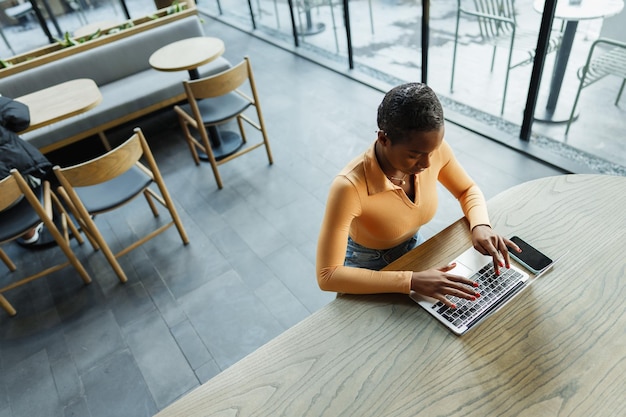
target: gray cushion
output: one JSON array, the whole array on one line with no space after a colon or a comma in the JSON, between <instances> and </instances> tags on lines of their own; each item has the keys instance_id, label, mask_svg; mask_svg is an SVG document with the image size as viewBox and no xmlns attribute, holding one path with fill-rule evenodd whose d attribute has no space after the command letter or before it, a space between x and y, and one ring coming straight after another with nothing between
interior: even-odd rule
<instances>
[{"instance_id":1,"label":"gray cushion","mask_svg":"<svg viewBox=\"0 0 626 417\"><path fill-rule=\"evenodd\" d=\"M133 35L71 56L0 79L0 94L14 98L57 84L70 80L80 78L91 78L100 86L150 68L148 60L151 54L161 47L181 39L198 36L205 36L197 16L191 16L186 18Z\"/></svg>"},{"instance_id":2,"label":"gray cushion","mask_svg":"<svg viewBox=\"0 0 626 417\"><path fill-rule=\"evenodd\" d=\"M21 135L25 139L38 148L42 148L100 125L107 123L175 96L184 93L182 81L189 78L187 71L173 72L162 72L151 68L99 87L103 97L102 102L91 110L79 115ZM199 68L201 76L213 74L226 70L230 67L230 63L224 58L219 58Z\"/></svg>"}]
</instances>

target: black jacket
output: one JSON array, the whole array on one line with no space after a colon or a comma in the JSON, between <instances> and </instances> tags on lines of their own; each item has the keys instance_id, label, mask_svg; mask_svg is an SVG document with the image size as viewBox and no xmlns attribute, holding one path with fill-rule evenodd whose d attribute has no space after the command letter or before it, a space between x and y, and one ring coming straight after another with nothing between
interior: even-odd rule
<instances>
[{"instance_id":1,"label":"black jacket","mask_svg":"<svg viewBox=\"0 0 626 417\"><path fill-rule=\"evenodd\" d=\"M0 96L0 179L4 178L9 175L12 168L16 168L23 175L29 175L43 179L52 179L52 164L39 150L29 143L21 139L16 132L22 131L28 127L30 123L30 118L28 106L9 98Z\"/></svg>"}]
</instances>

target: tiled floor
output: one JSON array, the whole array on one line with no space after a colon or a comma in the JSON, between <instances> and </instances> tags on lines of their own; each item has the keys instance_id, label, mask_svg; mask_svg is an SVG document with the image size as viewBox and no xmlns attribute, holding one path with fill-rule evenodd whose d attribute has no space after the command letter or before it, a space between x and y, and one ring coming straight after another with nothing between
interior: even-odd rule
<instances>
[{"instance_id":1,"label":"tiled floor","mask_svg":"<svg viewBox=\"0 0 626 417\"><path fill-rule=\"evenodd\" d=\"M94 253L88 245L74 247L94 280L88 287L70 269L6 293L19 312L13 319L0 312L0 417L77 416L150 416L331 301L335 294L319 291L314 274L315 246L328 186L336 171L374 140L376 108L382 93L224 25L205 18L207 33L219 34L227 46L225 56L234 63L245 55L251 56L276 162L269 167L265 153L260 149L221 167L225 188L218 191L208 165L194 167L171 110L138 122L147 135L190 237L190 245L183 246L174 228L124 257L121 264L129 276L128 284L120 284L100 253ZM560 172L449 123L446 137L488 198L519 183ZM143 200L138 200L119 214L95 218L114 248L153 225L152 217L145 214ZM22 270L30 270L58 255L58 248L34 253L14 244L4 247ZM441 208L434 221L423 229L429 237L462 215L456 202L442 191ZM131 134L132 124L111 134L114 141ZM12 278L10 272L1 272L1 284Z\"/></svg>"}]
</instances>

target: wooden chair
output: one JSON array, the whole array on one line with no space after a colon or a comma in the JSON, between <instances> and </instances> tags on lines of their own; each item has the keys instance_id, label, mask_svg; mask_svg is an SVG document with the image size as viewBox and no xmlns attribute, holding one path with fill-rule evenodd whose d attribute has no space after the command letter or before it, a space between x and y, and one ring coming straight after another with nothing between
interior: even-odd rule
<instances>
[{"instance_id":1,"label":"wooden chair","mask_svg":"<svg viewBox=\"0 0 626 417\"><path fill-rule=\"evenodd\" d=\"M0 304L7 313L12 316L16 315L16 310L3 295L5 292L57 271L71 264L76 270L86 284L92 282L90 277L69 246L68 239L63 237L54 222L52 216L52 196L49 183L44 181L39 187L32 189L18 171L13 169L10 176L0 180L0 245L15 240L42 222L67 258L66 262L49 267L44 270L20 279L0 288ZM16 266L2 249L0 249L0 258L12 273L17 270ZM61 216L67 215L63 208ZM78 232L73 228L73 232Z\"/></svg>"},{"instance_id":2,"label":"wooden chair","mask_svg":"<svg viewBox=\"0 0 626 417\"><path fill-rule=\"evenodd\" d=\"M617 95L614 105L617 106L626 84L626 42L605 38L598 38L591 46L585 65L579 69L577 74L580 81L572 109L567 124L565 135L567 135L573 120L582 89L610 75L623 79Z\"/></svg>"},{"instance_id":3,"label":"wooden chair","mask_svg":"<svg viewBox=\"0 0 626 417\"><path fill-rule=\"evenodd\" d=\"M273 159L251 66L249 58L245 57L243 61L233 67L218 74L195 80L182 82L188 99L188 104L173 107L179 118L180 124L196 165L200 163L198 149L206 154L211 166L219 189L223 188L222 180L217 167L259 147L265 146L269 162L273 164ZM211 139L207 127L217 130L217 126L225 123L236 118L244 146L233 153L218 160L215 156L211 144ZM243 120L261 132L263 140L253 144L248 144L244 127ZM244 113L251 105L256 109L257 123ZM240 90L247 80L252 97ZM196 139L190 130L189 125L199 132L200 140Z\"/></svg>"},{"instance_id":4,"label":"wooden chair","mask_svg":"<svg viewBox=\"0 0 626 417\"><path fill-rule=\"evenodd\" d=\"M171 227L175 225L184 244L188 244L188 237L141 129L136 128L132 137L119 146L96 158L76 165L63 168L56 166L54 171L60 183L58 193L64 200L79 223L95 250L100 249L121 281L126 283L127 277L117 259ZM93 216L113 210L128 203L140 194L144 195L155 218L159 215L154 199L168 210L172 220L114 254L107 243L93 220ZM155 183L159 192L150 188ZM140 162L141 157L145 159L147 166Z\"/></svg>"},{"instance_id":5,"label":"wooden chair","mask_svg":"<svg viewBox=\"0 0 626 417\"><path fill-rule=\"evenodd\" d=\"M477 20L481 41L493 47L493 52L490 71L493 72L497 48L500 47L508 49L504 88L501 107L501 115L504 111L510 70L523 65L529 64L534 61L538 32L533 30L525 30L517 25L514 0L457 0L457 9L453 51L452 70L450 85L450 92L454 91L454 82L457 47L459 40L459 25L461 16L473 18ZM560 47L562 36L562 30L553 30L549 39L548 53L557 51ZM513 54L515 50L522 52L519 60L513 61Z\"/></svg>"}]
</instances>

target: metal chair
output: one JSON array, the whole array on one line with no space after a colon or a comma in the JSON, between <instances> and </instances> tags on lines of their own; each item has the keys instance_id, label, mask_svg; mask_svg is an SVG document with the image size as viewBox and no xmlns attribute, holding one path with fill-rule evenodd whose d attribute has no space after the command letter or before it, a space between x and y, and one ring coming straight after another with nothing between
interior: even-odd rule
<instances>
[{"instance_id":1,"label":"metal chair","mask_svg":"<svg viewBox=\"0 0 626 417\"><path fill-rule=\"evenodd\" d=\"M578 89L567 125L565 135L567 135L574 117L575 112L582 89L609 75L613 75L623 79L614 104L617 106L621 97L623 91L626 84L626 43L606 38L598 38L591 46L585 65L579 69L577 74L580 80Z\"/></svg>"},{"instance_id":2,"label":"metal chair","mask_svg":"<svg viewBox=\"0 0 626 417\"><path fill-rule=\"evenodd\" d=\"M51 192L49 183L45 181L35 189L31 188L19 172L13 168L10 176L0 180L0 243L7 243L15 240L42 222L57 244L67 258L66 262L55 265L3 286L0 290L0 306L11 316L16 315L16 310L3 295L7 291L58 271L71 264L79 274L86 285L92 280L69 246L69 239L67 234L63 237L52 219L52 200L58 201ZM18 269L6 253L0 248L0 258L10 271L14 272ZM62 216L67 216L65 210L58 204ZM70 226L73 232L77 233L76 229ZM64 224L68 217L63 217ZM76 239L82 244L82 239Z\"/></svg>"},{"instance_id":3,"label":"metal chair","mask_svg":"<svg viewBox=\"0 0 626 417\"><path fill-rule=\"evenodd\" d=\"M510 0L457 0L457 11L454 41L452 68L450 87L450 93L454 91L454 83L455 69L459 32L459 27L461 15L477 19L481 39L485 43L493 46L493 52L490 69L493 73L497 47L508 48L506 74L500 115L504 113L505 102L507 93L510 70L533 62L537 43L537 31L523 29L518 26L515 15L515 0ZM553 30L549 42L548 52L556 52L560 46L562 34L560 30ZM513 50L525 51L523 59L513 63Z\"/></svg>"},{"instance_id":4,"label":"metal chair","mask_svg":"<svg viewBox=\"0 0 626 417\"><path fill-rule=\"evenodd\" d=\"M127 282L127 277L116 259L131 251L174 225L177 229L184 244L189 242L187 235L149 147L141 130L137 127L133 136L119 146L94 159L73 166L62 168L58 166L53 168L60 185L57 192L62 197L95 250L100 249L111 265L121 282ZM114 255L92 218L95 215L111 211L128 203L140 194L144 195L155 218L159 215L155 200L168 210L171 216L171 220L130 244ZM152 183L157 185L158 192L151 188ZM143 157L147 164L145 165L138 161Z\"/></svg>"},{"instance_id":5,"label":"metal chair","mask_svg":"<svg viewBox=\"0 0 626 417\"><path fill-rule=\"evenodd\" d=\"M242 62L218 74L191 81L183 81L184 88L188 99L188 104L174 106L186 141L192 154L195 164L199 166L199 159L198 150L204 153L210 163L219 189L223 188L222 180L217 167L264 145L265 146L269 162L273 164L273 159L251 66L250 59L246 56ZM214 154L214 146L211 142L217 134L217 126L236 119L244 146L219 159ZM244 121L259 131L263 140L253 144L248 144L244 128ZM256 121L245 114L246 110L252 106L256 111ZM243 92L240 88L248 83L251 96ZM199 132L200 140L196 139L190 130L190 126ZM213 128L213 137L210 138L207 128Z\"/></svg>"},{"instance_id":6,"label":"metal chair","mask_svg":"<svg viewBox=\"0 0 626 417\"><path fill-rule=\"evenodd\" d=\"M8 40L2 28L1 23L0 24L0 36L3 40L6 45L12 54L15 55L15 52Z\"/></svg>"}]
</instances>

